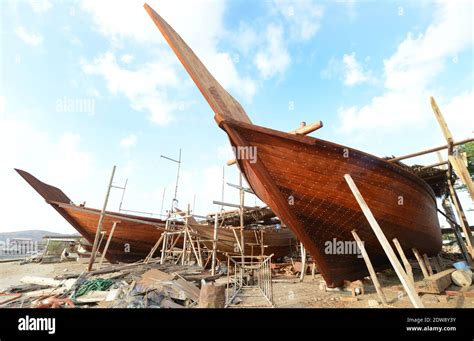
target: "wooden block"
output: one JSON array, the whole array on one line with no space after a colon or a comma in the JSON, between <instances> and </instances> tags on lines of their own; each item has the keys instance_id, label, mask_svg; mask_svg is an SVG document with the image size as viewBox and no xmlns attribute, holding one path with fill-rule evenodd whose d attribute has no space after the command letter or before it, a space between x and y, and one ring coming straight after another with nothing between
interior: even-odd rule
<instances>
[{"instance_id":1,"label":"wooden block","mask_svg":"<svg viewBox=\"0 0 474 341\"><path fill-rule=\"evenodd\" d=\"M357 297L349 296L340 296L340 301L345 302L357 302L358 300L358 298Z\"/></svg>"},{"instance_id":2,"label":"wooden block","mask_svg":"<svg viewBox=\"0 0 474 341\"><path fill-rule=\"evenodd\" d=\"M429 293L439 293L443 292L446 288L450 286L452 282L451 273L455 271L455 269L448 269L434 275L429 276L426 278L424 280L425 287L421 289L422 292Z\"/></svg>"}]
</instances>

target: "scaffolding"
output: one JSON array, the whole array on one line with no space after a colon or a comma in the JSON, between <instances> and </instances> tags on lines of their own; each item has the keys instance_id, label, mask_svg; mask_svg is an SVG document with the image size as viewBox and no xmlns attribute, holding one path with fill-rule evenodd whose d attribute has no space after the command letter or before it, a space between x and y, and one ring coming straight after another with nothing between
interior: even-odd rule
<instances>
[{"instance_id":1,"label":"scaffolding","mask_svg":"<svg viewBox=\"0 0 474 341\"><path fill-rule=\"evenodd\" d=\"M227 279L226 302L225 307L231 306L236 297L245 297L258 296L256 295L248 294L249 291L254 291L256 288L259 292L259 296L263 296L269 305L274 308L273 297L272 279L271 260L273 254L269 256L243 256L245 257L227 255ZM230 275L230 268L234 268L234 274Z\"/></svg>"}]
</instances>

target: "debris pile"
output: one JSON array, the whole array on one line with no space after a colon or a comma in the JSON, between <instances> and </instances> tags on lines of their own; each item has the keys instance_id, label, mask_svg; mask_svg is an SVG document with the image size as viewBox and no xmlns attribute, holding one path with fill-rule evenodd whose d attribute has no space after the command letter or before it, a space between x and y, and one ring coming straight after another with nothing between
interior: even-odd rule
<instances>
[{"instance_id":1,"label":"debris pile","mask_svg":"<svg viewBox=\"0 0 474 341\"><path fill-rule=\"evenodd\" d=\"M22 284L11 286L0 292L0 307L13 308L25 307L36 308L87 308L91 307L110 308L173 308L196 307L224 307L225 287L209 283L219 278L221 274L212 275L201 267L194 265L187 266L168 264L148 263L141 262L132 264L108 266L102 269L89 272L61 274L54 278L31 276L26 276L21 279Z\"/></svg>"}]
</instances>

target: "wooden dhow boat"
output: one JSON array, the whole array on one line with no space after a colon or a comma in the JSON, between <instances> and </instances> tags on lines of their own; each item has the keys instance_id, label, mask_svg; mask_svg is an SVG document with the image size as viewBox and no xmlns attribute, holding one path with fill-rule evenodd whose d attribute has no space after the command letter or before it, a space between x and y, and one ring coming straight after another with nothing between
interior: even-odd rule
<instances>
[{"instance_id":1,"label":"wooden dhow boat","mask_svg":"<svg viewBox=\"0 0 474 341\"><path fill-rule=\"evenodd\" d=\"M166 228L166 221L155 218L106 211L102 227L105 237L109 236L114 223L117 222L111 241L106 254L106 258L110 263L123 262L128 263L145 259ZM63 191L58 188L42 182L28 172L16 169L20 176L27 182L60 214L92 245L94 241L101 210L75 205ZM275 230L266 228L263 235L263 245L266 245L265 252L272 253L277 257L282 257L291 254L296 242L294 234L288 229ZM217 259L222 259L222 253L234 253L236 241L232 230L227 228L218 228L217 250L220 251ZM199 224L195 222L189 226L203 240L207 248L212 249L212 243L214 226L207 224ZM261 241L261 236L260 232L244 230L244 250L250 254L254 246L256 256L260 254L260 248L255 245ZM181 229L184 223L176 220L171 222L169 228ZM100 244L99 252L103 252L106 242L105 240ZM182 241L178 240L175 246L182 247ZM160 255L158 250L155 256Z\"/></svg>"},{"instance_id":2,"label":"wooden dhow boat","mask_svg":"<svg viewBox=\"0 0 474 341\"><path fill-rule=\"evenodd\" d=\"M273 210L283 223L293 230L297 237L316 261L317 266L328 286L339 286L346 280L355 280L367 275L367 269L360 254L339 251L334 242L350 243L354 242L351 231L355 229L362 240L376 269L383 269L389 267L389 261L344 179L344 174L350 174L372 211L388 240L397 237L406 254L411 255L411 248L416 247L422 254L435 255L441 250L441 234L437 216L435 195L426 182L400 167L375 156L348 147L311 137L288 133L253 125L242 106L213 77L191 49L166 21L145 3L145 9L160 31L214 112L217 125L226 132L235 151L256 148L256 159L236 156L238 165L255 194Z\"/></svg>"}]
</instances>

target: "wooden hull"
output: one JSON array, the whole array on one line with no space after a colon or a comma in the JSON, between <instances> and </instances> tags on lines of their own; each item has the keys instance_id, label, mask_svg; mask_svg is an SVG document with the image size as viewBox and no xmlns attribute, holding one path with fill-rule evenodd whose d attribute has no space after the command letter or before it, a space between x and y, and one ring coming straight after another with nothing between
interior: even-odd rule
<instances>
[{"instance_id":1,"label":"wooden hull","mask_svg":"<svg viewBox=\"0 0 474 341\"><path fill-rule=\"evenodd\" d=\"M102 251L111 230L114 221L118 222L106 255L107 260L112 263L119 262L134 262L145 258L148 254L153 246L160 237L165 225L165 221L158 219L125 214L107 211L103 224L102 231L105 231L105 236L98 251ZM70 199L59 189L42 182L27 172L17 169L16 171L60 214L90 243L93 244L100 214L99 210L74 205Z\"/></svg>"},{"instance_id":2,"label":"wooden hull","mask_svg":"<svg viewBox=\"0 0 474 341\"><path fill-rule=\"evenodd\" d=\"M256 147L257 160L237 159L239 166L254 191L296 235L316 261L319 270L329 286L339 286L346 280L358 279L368 274L363 258L355 254L340 254L340 250L331 248L336 241L353 242L351 231L355 229L363 241L374 265L378 269L389 267L389 262L344 179L344 175L350 173L389 241L397 237L407 255L412 256L411 248L416 247L422 254L435 255L440 251L442 242L434 194L425 182L402 168L371 155L346 147L311 137L293 135L236 121L222 121L220 126L227 132L233 147Z\"/></svg>"},{"instance_id":3,"label":"wooden hull","mask_svg":"<svg viewBox=\"0 0 474 341\"><path fill-rule=\"evenodd\" d=\"M125 214L107 211L103 222L102 231L106 233L98 251L102 251L114 222L118 222L105 258L111 262L134 262L145 258L158 240L165 228L165 221L159 219ZM100 215L100 210L73 205L70 199L59 189L44 183L25 171L16 170L42 197L74 227L89 243L93 244ZM274 253L276 258L291 254L291 247L295 242L294 234L290 231L265 231L264 242L269 247L265 249L266 254ZM233 253L235 240L232 231L227 229L219 229L217 249L223 252ZM205 225L192 225L194 229L205 239L213 239L213 226ZM255 234L251 231L245 231L245 243L255 243ZM245 250L250 254L251 246L245 244ZM206 246L212 250L212 242L205 242ZM182 241L178 240L176 247L182 247ZM260 254L260 247L255 247L256 253ZM180 225L179 221L174 224ZM155 255L159 255L159 250Z\"/></svg>"}]
</instances>

